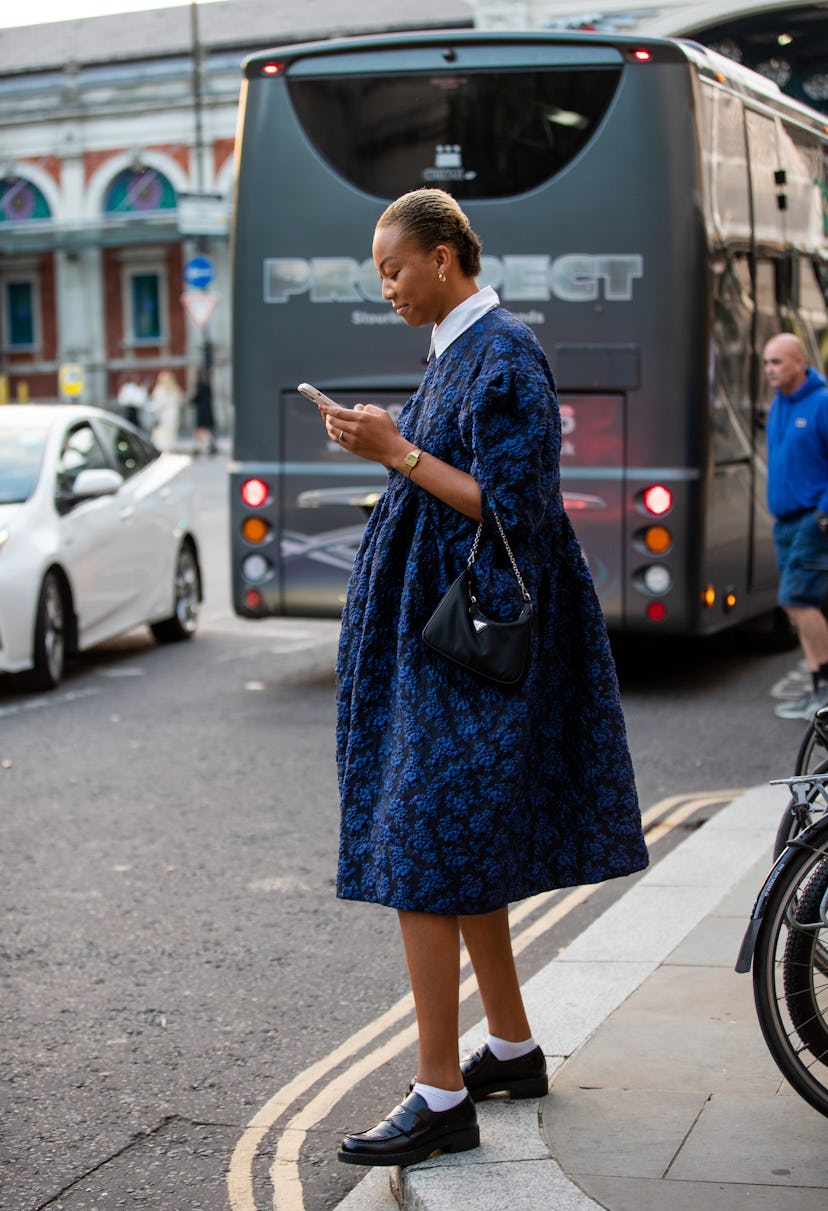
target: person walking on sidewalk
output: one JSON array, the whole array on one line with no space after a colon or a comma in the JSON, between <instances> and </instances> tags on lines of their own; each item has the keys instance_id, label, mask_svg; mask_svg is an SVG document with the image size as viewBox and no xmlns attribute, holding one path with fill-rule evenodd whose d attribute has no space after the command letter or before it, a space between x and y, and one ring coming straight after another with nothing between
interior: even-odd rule
<instances>
[{"instance_id":1,"label":"person walking on sidewalk","mask_svg":"<svg viewBox=\"0 0 828 1211\"><path fill-rule=\"evenodd\" d=\"M162 370L158 376L151 397L152 412L154 421L152 439L157 448L163 451L173 449L178 438L184 395L173 373L169 370Z\"/></svg>"},{"instance_id":2,"label":"person walking on sidewalk","mask_svg":"<svg viewBox=\"0 0 828 1211\"><path fill-rule=\"evenodd\" d=\"M353 568L342 622L337 671L337 755L341 813L337 896L397 909L413 994L419 1035L418 1072L408 1096L375 1128L346 1135L337 1154L342 1162L361 1165L408 1165L439 1151L462 1151L478 1146L475 1102L493 1093L536 1098L548 1090L546 1060L528 1022L512 951L507 905L541 892L629 874L648 865L615 670L603 618L585 560L563 508L559 477L560 417L552 376L540 344L527 326L501 307L493 289L478 289L481 244L456 200L440 189L415 189L389 206L379 219L372 248L384 298L409 327L433 326L431 354L423 381L395 422L383 408L319 403L329 437L349 453L387 467L388 485L369 519ZM426 647L421 631L443 593L466 564L479 521L485 526L474 570L485 613L506 617L514 581L494 525L499 516L534 604L536 623L528 675L518 690L484 682ZM486 1043L460 1062L458 1044L460 935L475 969L490 1032Z\"/></svg>"},{"instance_id":3,"label":"person walking on sidewalk","mask_svg":"<svg viewBox=\"0 0 828 1211\"><path fill-rule=\"evenodd\" d=\"M212 386L206 370L199 368L191 401L195 405L194 455L219 453L215 437L215 423Z\"/></svg>"},{"instance_id":4,"label":"person walking on sidewalk","mask_svg":"<svg viewBox=\"0 0 828 1211\"><path fill-rule=\"evenodd\" d=\"M762 358L767 379L775 393L767 423L768 471L768 506L775 519L774 533L780 577L777 600L796 629L813 684L796 700L777 704L774 712L779 718L811 720L819 707L828 703L828 622L820 609L828 588L828 389L825 378L808 365L804 345L794 334L784 333L768 341Z\"/></svg>"}]
</instances>

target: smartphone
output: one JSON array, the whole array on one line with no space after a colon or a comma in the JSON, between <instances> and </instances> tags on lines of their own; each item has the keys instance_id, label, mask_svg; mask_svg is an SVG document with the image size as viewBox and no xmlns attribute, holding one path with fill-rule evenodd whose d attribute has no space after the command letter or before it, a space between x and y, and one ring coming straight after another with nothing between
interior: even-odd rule
<instances>
[{"instance_id":1,"label":"smartphone","mask_svg":"<svg viewBox=\"0 0 828 1211\"><path fill-rule=\"evenodd\" d=\"M341 407L332 399L315 387L307 382L298 384L298 391L315 403L327 405L333 408Z\"/></svg>"}]
</instances>

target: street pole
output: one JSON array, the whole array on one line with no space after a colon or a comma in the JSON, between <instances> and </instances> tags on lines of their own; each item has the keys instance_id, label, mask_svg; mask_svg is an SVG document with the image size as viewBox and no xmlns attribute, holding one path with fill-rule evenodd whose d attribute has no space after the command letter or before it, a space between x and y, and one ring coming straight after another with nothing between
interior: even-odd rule
<instances>
[{"instance_id":1,"label":"street pole","mask_svg":"<svg viewBox=\"0 0 828 1211\"><path fill-rule=\"evenodd\" d=\"M193 106L194 112L194 149L196 168L196 182L199 195L203 195L205 186L203 155L204 148L203 127L203 60L199 29L197 0L190 0L190 20L193 68L192 73ZM207 323L202 329L202 369L209 384L211 378L213 353ZM197 251L202 254L206 254L208 247L207 236L201 235L196 238Z\"/></svg>"}]
</instances>

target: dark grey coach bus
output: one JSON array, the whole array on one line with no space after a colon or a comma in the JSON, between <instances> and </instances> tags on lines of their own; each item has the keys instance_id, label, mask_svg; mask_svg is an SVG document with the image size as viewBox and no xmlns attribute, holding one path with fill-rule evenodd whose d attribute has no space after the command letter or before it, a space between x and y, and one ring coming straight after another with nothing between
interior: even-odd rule
<instances>
[{"instance_id":1,"label":"dark grey coach bus","mask_svg":"<svg viewBox=\"0 0 828 1211\"><path fill-rule=\"evenodd\" d=\"M484 242L482 278L540 336L557 379L563 422L562 475L566 505L590 564L611 630L705 634L768 612L774 604L776 571L765 493L763 343L780 329L796 330L820 369L828 352L828 204L826 119L780 93L776 86L695 44L595 35L454 31L290 46L254 55L244 63L234 229L234 443L230 474L234 610L245 617L337 615L366 517L385 485L385 473L329 442L316 410L295 388L305 379L348 406L363 400L398 410L422 376L430 332L408 329L382 298L370 251L374 224L387 202L410 188L436 184L457 196Z\"/></svg>"}]
</instances>

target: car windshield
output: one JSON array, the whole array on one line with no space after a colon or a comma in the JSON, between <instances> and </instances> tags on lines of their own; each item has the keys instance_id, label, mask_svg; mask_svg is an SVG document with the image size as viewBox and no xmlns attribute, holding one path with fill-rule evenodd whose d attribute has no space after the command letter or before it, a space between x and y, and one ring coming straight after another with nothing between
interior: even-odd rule
<instances>
[{"instance_id":1,"label":"car windshield","mask_svg":"<svg viewBox=\"0 0 828 1211\"><path fill-rule=\"evenodd\" d=\"M0 427L0 505L6 504L21 503L29 499L37 482L48 430L41 428L6 429Z\"/></svg>"}]
</instances>

